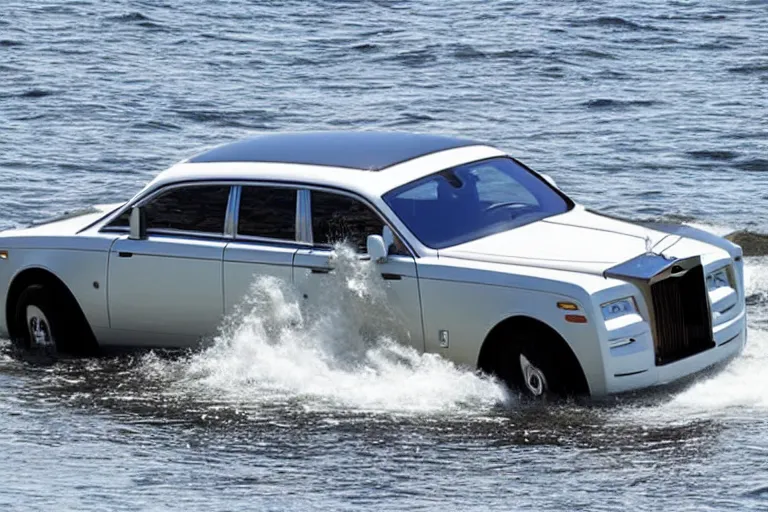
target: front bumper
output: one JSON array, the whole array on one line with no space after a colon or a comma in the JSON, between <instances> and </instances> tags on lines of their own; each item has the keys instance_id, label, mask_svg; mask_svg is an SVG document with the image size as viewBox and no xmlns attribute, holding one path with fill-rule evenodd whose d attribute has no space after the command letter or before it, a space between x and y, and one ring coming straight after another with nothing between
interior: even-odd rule
<instances>
[{"instance_id":1,"label":"front bumper","mask_svg":"<svg viewBox=\"0 0 768 512\"><path fill-rule=\"evenodd\" d=\"M741 352L745 345L747 336L746 311L742 306L741 312L728 321L716 326L713 330L715 343L714 347L699 353L662 366L656 366L653 339L649 331L636 336L634 342L628 345L611 349L606 361L606 391L611 394L668 384L706 369L728 360Z\"/></svg>"}]
</instances>

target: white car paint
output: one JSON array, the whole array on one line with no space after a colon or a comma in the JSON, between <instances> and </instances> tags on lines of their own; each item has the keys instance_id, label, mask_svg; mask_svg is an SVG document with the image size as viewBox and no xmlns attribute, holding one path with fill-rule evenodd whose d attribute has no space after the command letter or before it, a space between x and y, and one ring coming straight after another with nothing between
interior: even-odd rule
<instances>
[{"instance_id":1,"label":"white car paint","mask_svg":"<svg viewBox=\"0 0 768 512\"><path fill-rule=\"evenodd\" d=\"M328 265L329 252L309 247L285 247L264 242L231 238L218 240L165 239L129 240L127 234L103 231L103 227L132 205L139 203L164 187L189 182L243 184L277 182L294 184L299 188L319 188L345 191L372 205L411 250L414 256L391 256L380 268L402 275L402 280L385 282L389 299L399 312L411 346L439 354L461 365L476 367L483 342L495 326L509 317L525 316L539 320L558 332L577 357L593 396L663 384L691 374L739 354L746 341L742 249L721 238L693 229L659 225L658 230L596 215L579 206L566 213L446 249L431 249L420 242L385 203L381 195L393 188L447 168L505 154L490 146L476 145L437 152L402 163L380 172L283 163L236 162L218 163L180 163L161 174L124 205L98 206L97 212L29 228L0 233L0 250L8 251L8 258L0 261L0 304L6 306L8 290L15 277L26 269L41 268L57 276L73 293L100 345L194 346L202 337L213 334L224 315L242 299L253 276L267 273L293 282L299 291L315 298L323 276L310 270ZM603 275L608 268L651 250L672 257L701 256L705 274L730 265L735 279L734 288L709 295L716 347L663 366L656 366L648 305L635 284ZM640 313L617 323L602 320L601 304L626 297L634 297ZM574 302L588 323L569 323L557 302ZM6 307L0 307L0 334L8 335ZM122 261L118 256L121 251L136 252L138 256ZM447 348L439 337L442 330L451 334Z\"/></svg>"}]
</instances>

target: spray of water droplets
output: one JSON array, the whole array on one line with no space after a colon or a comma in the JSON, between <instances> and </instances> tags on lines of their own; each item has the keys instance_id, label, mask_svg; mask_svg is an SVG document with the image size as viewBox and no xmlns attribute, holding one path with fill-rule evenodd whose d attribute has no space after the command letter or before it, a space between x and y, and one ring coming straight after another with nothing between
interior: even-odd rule
<instances>
[{"instance_id":1,"label":"spray of water droplets","mask_svg":"<svg viewBox=\"0 0 768 512\"><path fill-rule=\"evenodd\" d=\"M335 250L334 273L328 274L321 298L310 307L304 307L298 294L290 284L273 277L256 277L247 297L227 321L220 334L209 348L178 361L167 362L149 355L144 362L144 372L170 379L171 388L177 392L211 397L236 403L244 407L298 400L304 408L352 408L369 411L408 412L484 412L507 400L503 386L468 369L459 368L437 355L421 353L405 343L407 336L386 304L384 285L373 264L360 260L351 249L341 246Z\"/></svg>"}]
</instances>

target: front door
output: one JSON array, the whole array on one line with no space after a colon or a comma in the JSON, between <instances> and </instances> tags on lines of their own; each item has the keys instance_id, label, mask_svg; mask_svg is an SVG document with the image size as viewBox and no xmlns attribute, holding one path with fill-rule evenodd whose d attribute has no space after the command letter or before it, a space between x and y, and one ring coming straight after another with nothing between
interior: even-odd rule
<instances>
[{"instance_id":1,"label":"front door","mask_svg":"<svg viewBox=\"0 0 768 512\"><path fill-rule=\"evenodd\" d=\"M215 335L223 315L222 260L227 240L223 234L230 187L225 185L190 185L172 189L153 198L145 205L148 237L144 240L131 240L126 237L116 240L110 251L107 290L113 343L131 345L181 347L193 346L202 338Z\"/></svg>"},{"instance_id":2,"label":"front door","mask_svg":"<svg viewBox=\"0 0 768 512\"><path fill-rule=\"evenodd\" d=\"M368 234L381 234L385 224L374 211L358 199L342 194L320 191L311 191L311 210L313 247L298 250L294 258L293 276L295 286L307 304L322 314L324 308L330 308L328 314L344 314L361 316L375 330L382 334L396 337L398 342L409 345L422 352L424 345L421 310L415 259L405 251L395 249L386 262L378 263L366 261L366 242ZM332 244L345 241L353 254L353 261L340 261L339 257L349 257L334 251ZM335 297L344 289L353 296L352 302L344 302ZM344 311L333 311L341 307Z\"/></svg>"}]
</instances>

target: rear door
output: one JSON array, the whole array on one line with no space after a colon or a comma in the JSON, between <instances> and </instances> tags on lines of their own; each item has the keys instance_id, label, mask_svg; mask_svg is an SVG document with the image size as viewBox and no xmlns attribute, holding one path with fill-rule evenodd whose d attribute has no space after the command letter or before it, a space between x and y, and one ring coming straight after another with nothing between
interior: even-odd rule
<instances>
[{"instance_id":1,"label":"rear door","mask_svg":"<svg viewBox=\"0 0 768 512\"><path fill-rule=\"evenodd\" d=\"M191 184L170 189L149 200L145 207L147 219L147 238L143 240L131 240L124 236L113 244L109 254L108 295L110 324L115 342L120 344L179 347L192 346L201 338L215 333L221 321L223 310L222 275L222 257L228 240L225 234L225 221L231 187L227 185Z\"/></svg>"},{"instance_id":2,"label":"rear door","mask_svg":"<svg viewBox=\"0 0 768 512\"><path fill-rule=\"evenodd\" d=\"M277 279L280 285L290 286L292 278L292 265L294 256L299 246L297 240L297 188L288 186L254 184L237 187L236 196L239 201L235 239L225 248L223 273L224 277L225 311L229 313L251 294L251 287L261 278L269 276ZM274 282L263 285L271 286Z\"/></svg>"},{"instance_id":3,"label":"rear door","mask_svg":"<svg viewBox=\"0 0 768 512\"><path fill-rule=\"evenodd\" d=\"M387 262L378 264L364 263L368 265L375 265L376 279L372 282L355 282L355 275L338 276L331 259L334 243L344 241L354 248L359 258L366 260L366 241L369 234L382 234L385 223L374 210L358 198L339 192L312 190L310 194L311 232L312 247L299 249L294 258L294 284L307 302L318 309L323 307L322 301L330 302L334 299L326 294L331 279L344 278L349 286L368 286L379 287L385 294L384 310L370 311L346 311L347 314L372 314L371 321L386 320L384 316L393 319L395 333L400 342L412 346L420 351L424 350L421 310L415 260L400 243L392 246Z\"/></svg>"}]
</instances>

